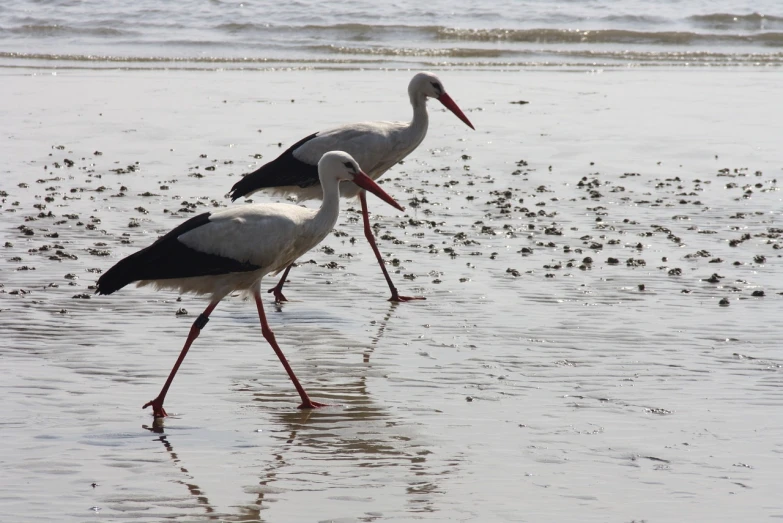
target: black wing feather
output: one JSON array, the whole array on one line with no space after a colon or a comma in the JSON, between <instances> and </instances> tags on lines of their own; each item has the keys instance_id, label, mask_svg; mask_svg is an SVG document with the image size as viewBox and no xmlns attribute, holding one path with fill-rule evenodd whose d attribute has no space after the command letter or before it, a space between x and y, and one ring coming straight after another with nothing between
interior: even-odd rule
<instances>
[{"instance_id":1,"label":"black wing feather","mask_svg":"<svg viewBox=\"0 0 783 523\"><path fill-rule=\"evenodd\" d=\"M293 152L302 145L315 137L319 133L315 133L294 144L274 160L265 164L255 171L245 176L233 186L229 194L233 202L260 189L275 187L294 186L306 188L320 183L317 166L308 164L297 159L293 156Z\"/></svg>"},{"instance_id":2,"label":"black wing feather","mask_svg":"<svg viewBox=\"0 0 783 523\"><path fill-rule=\"evenodd\" d=\"M204 213L187 220L157 240L151 245L121 260L101 276L97 283L97 293L108 295L135 281L168 279L215 275L237 272L247 272L257 270L261 267L226 257L202 252L188 247L177 239L180 235L209 223L210 213Z\"/></svg>"}]
</instances>

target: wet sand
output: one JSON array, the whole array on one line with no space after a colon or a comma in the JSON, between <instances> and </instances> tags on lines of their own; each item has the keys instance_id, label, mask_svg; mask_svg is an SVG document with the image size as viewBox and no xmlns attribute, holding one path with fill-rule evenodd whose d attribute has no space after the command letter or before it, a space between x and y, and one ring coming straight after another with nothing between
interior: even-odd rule
<instances>
[{"instance_id":1,"label":"wet sand","mask_svg":"<svg viewBox=\"0 0 783 523\"><path fill-rule=\"evenodd\" d=\"M156 396L204 299L130 287L105 298L92 294L97 274L194 213L229 204L225 193L238 178L309 132L346 121L409 118L405 89L411 72L307 71L231 72L135 71L0 71L1 109L0 350L5 415L0 423L0 514L3 521L565 521L756 521L783 517L778 491L783 480L783 356L780 349L781 273L781 138L783 130L778 73L747 71L625 71L612 73L440 71L445 86L477 127L475 133L432 102L429 134L418 150L386 176L384 188L408 208L401 214L373 198L379 242L401 294L425 294L427 301L393 305L361 230L357 202L346 202L335 232L291 273L283 307L266 302L269 320L287 357L313 399L340 405L313 412L298 412L296 393L260 332L253 304L234 298L221 303L182 367L166 400L171 417L156 425L141 405Z\"/></svg>"}]
</instances>

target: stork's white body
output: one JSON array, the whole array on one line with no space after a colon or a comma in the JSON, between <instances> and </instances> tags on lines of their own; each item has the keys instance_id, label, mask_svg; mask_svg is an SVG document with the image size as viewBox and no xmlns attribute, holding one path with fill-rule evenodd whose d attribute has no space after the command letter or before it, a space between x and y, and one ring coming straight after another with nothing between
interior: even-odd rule
<instances>
[{"instance_id":1,"label":"stork's white body","mask_svg":"<svg viewBox=\"0 0 783 523\"><path fill-rule=\"evenodd\" d=\"M429 121L425 100L415 102L413 118L411 122L365 122L347 125L319 133L312 139L293 151L294 158L310 165L315 165L324 152L338 148L352 155L372 179L376 180L392 167L418 147L426 135ZM323 190L318 184L303 188L292 185L274 188L275 193L293 195L300 201L322 198ZM353 183L343 183L340 188L341 196L349 198L356 197L361 189Z\"/></svg>"},{"instance_id":2,"label":"stork's white body","mask_svg":"<svg viewBox=\"0 0 783 523\"><path fill-rule=\"evenodd\" d=\"M180 278L141 280L136 286L152 285L157 289L173 289L183 293L191 293L221 297L236 291L252 292L264 276L280 272L302 255L320 243L334 227L339 213L339 200L335 186L329 188L334 194L325 198L321 208L317 211L294 205L273 203L248 205L226 209L210 215L209 223L180 235L177 240L192 250L239 261L260 267L256 271L240 272L230 272L225 274Z\"/></svg>"}]
</instances>

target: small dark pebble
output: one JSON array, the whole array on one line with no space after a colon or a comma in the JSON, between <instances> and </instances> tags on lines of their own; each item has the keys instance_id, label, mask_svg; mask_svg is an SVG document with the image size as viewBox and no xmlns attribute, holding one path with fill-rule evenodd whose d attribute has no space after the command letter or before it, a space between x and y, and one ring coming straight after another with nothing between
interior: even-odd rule
<instances>
[{"instance_id":1,"label":"small dark pebble","mask_svg":"<svg viewBox=\"0 0 783 523\"><path fill-rule=\"evenodd\" d=\"M607 259L607 263L610 265L615 265L619 264L619 260L616 258L611 257Z\"/></svg>"},{"instance_id":2,"label":"small dark pebble","mask_svg":"<svg viewBox=\"0 0 783 523\"><path fill-rule=\"evenodd\" d=\"M181 316L188 315L188 311L187 310L183 308L179 308L176 312L175 315L177 316Z\"/></svg>"},{"instance_id":3,"label":"small dark pebble","mask_svg":"<svg viewBox=\"0 0 783 523\"><path fill-rule=\"evenodd\" d=\"M473 398L469 396L467 398L466 396L466 401L468 402L472 402L473 400Z\"/></svg>"},{"instance_id":4,"label":"small dark pebble","mask_svg":"<svg viewBox=\"0 0 783 523\"><path fill-rule=\"evenodd\" d=\"M645 284L639 284L638 286L638 290L640 291L644 291L645 289Z\"/></svg>"},{"instance_id":5,"label":"small dark pebble","mask_svg":"<svg viewBox=\"0 0 783 523\"><path fill-rule=\"evenodd\" d=\"M752 296L755 297L761 297L765 296L765 292L762 290L757 290L752 292Z\"/></svg>"},{"instance_id":6,"label":"small dark pebble","mask_svg":"<svg viewBox=\"0 0 783 523\"><path fill-rule=\"evenodd\" d=\"M729 302L728 298L722 298L719 303L719 305L723 307L728 307L730 304L730 300Z\"/></svg>"}]
</instances>

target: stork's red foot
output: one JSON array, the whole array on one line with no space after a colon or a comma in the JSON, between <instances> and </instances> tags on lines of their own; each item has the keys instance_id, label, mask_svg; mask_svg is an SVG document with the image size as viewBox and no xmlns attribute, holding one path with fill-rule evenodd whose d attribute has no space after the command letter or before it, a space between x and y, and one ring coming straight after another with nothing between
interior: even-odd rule
<instances>
[{"instance_id":1,"label":"stork's red foot","mask_svg":"<svg viewBox=\"0 0 783 523\"><path fill-rule=\"evenodd\" d=\"M394 302L406 302L414 300L426 300L426 297L420 296L402 296L395 294L387 301Z\"/></svg>"},{"instance_id":2,"label":"stork's red foot","mask_svg":"<svg viewBox=\"0 0 783 523\"><path fill-rule=\"evenodd\" d=\"M313 401L308 399L308 400L303 402L298 408L301 409L312 409L331 406L328 404L326 404L318 402Z\"/></svg>"},{"instance_id":3,"label":"stork's red foot","mask_svg":"<svg viewBox=\"0 0 783 523\"><path fill-rule=\"evenodd\" d=\"M151 401L146 403L143 407L144 410L146 408L152 405L153 409L153 414L155 418L162 418L168 416L163 406L163 399L159 397Z\"/></svg>"},{"instance_id":4,"label":"stork's red foot","mask_svg":"<svg viewBox=\"0 0 783 523\"><path fill-rule=\"evenodd\" d=\"M284 295L282 293L282 289L278 286L276 286L266 292L271 293L273 293L275 298L275 302L278 303L284 302L288 301Z\"/></svg>"}]
</instances>

